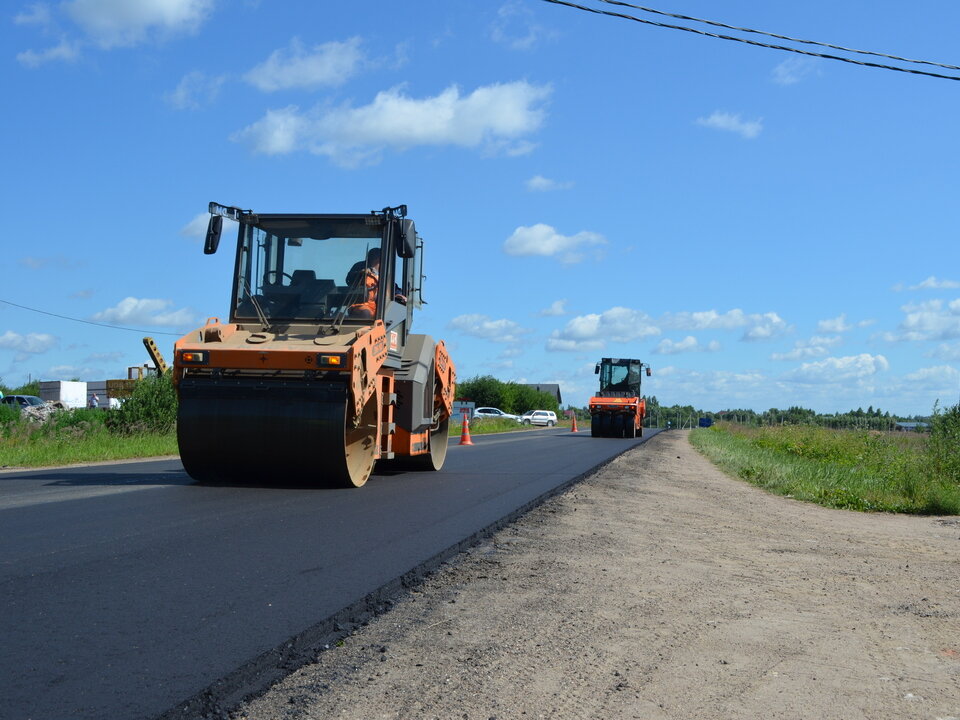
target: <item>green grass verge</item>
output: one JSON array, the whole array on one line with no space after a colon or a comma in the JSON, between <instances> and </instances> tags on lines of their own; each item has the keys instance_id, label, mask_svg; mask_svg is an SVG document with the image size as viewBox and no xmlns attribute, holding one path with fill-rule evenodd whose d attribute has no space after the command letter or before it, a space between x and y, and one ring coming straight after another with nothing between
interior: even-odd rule
<instances>
[{"instance_id":1,"label":"green grass verge","mask_svg":"<svg viewBox=\"0 0 960 720\"><path fill-rule=\"evenodd\" d=\"M960 515L960 484L949 478L939 477L932 468L924 436L908 434L846 431L807 426L790 426L771 428L747 428L721 423L709 429L696 429L690 433L690 444L726 473L775 493L829 507L861 511L895 512L917 514Z\"/></svg>"},{"instance_id":2,"label":"green grass verge","mask_svg":"<svg viewBox=\"0 0 960 720\"><path fill-rule=\"evenodd\" d=\"M534 430L543 429L545 426L533 425L522 425L512 420L490 419L483 418L470 421L470 435L489 434L512 432L524 432ZM462 418L452 418L449 427L449 435L460 437L462 430ZM570 424L568 420L560 420L556 427L565 427L569 428Z\"/></svg>"},{"instance_id":3,"label":"green grass verge","mask_svg":"<svg viewBox=\"0 0 960 720\"><path fill-rule=\"evenodd\" d=\"M18 433L0 439L0 467L39 467L65 465L87 462L98 462L121 459L144 458L178 454L177 442L175 433L145 433L134 435L119 435L111 433L105 429L93 429L73 436L63 433L48 435L35 433L28 437Z\"/></svg>"}]
</instances>

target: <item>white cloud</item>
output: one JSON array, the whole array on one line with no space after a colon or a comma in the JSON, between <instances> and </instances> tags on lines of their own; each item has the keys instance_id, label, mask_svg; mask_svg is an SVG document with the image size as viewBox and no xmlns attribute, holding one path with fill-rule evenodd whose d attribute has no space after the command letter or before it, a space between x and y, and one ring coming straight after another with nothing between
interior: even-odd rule
<instances>
[{"instance_id":1,"label":"white cloud","mask_svg":"<svg viewBox=\"0 0 960 720\"><path fill-rule=\"evenodd\" d=\"M818 321L818 330L822 332L841 333L851 330L853 326L846 322L846 314L842 314L835 318Z\"/></svg>"},{"instance_id":2,"label":"white cloud","mask_svg":"<svg viewBox=\"0 0 960 720\"><path fill-rule=\"evenodd\" d=\"M491 38L496 42L515 50L530 50L546 38L551 38L556 35L534 21L534 14L527 6L515 1L505 3L499 8L496 20L493 24L491 31Z\"/></svg>"},{"instance_id":3,"label":"white cloud","mask_svg":"<svg viewBox=\"0 0 960 720\"><path fill-rule=\"evenodd\" d=\"M519 226L504 243L503 248L507 254L515 256L550 256L559 255L564 263L576 263L583 259L580 250L586 247L607 244L602 235L588 231L583 231L571 236L561 235L552 227L541 222L529 227Z\"/></svg>"},{"instance_id":4,"label":"white cloud","mask_svg":"<svg viewBox=\"0 0 960 720\"><path fill-rule=\"evenodd\" d=\"M623 307L615 307L598 314L590 314L576 317L570 320L562 330L555 330L548 339L546 346L547 350L568 351L599 350L604 348L608 342L630 342L661 333L660 329L653 324L653 320L643 312Z\"/></svg>"},{"instance_id":5,"label":"white cloud","mask_svg":"<svg viewBox=\"0 0 960 720\"><path fill-rule=\"evenodd\" d=\"M203 240L205 239L208 225L211 215L206 212L197 215L188 223L180 229L179 233L181 236ZM231 219L223 217L221 235L221 239L235 239L238 231L238 223Z\"/></svg>"},{"instance_id":6,"label":"white cloud","mask_svg":"<svg viewBox=\"0 0 960 720\"><path fill-rule=\"evenodd\" d=\"M699 125L723 131L735 133L746 139L756 138L761 132L763 128L762 119L751 121L744 121L739 114L716 111L708 117L701 117L696 120Z\"/></svg>"},{"instance_id":7,"label":"white cloud","mask_svg":"<svg viewBox=\"0 0 960 720\"><path fill-rule=\"evenodd\" d=\"M912 373L907 374L904 379L922 389L933 390L942 390L949 389L952 396L955 396L960 374L955 368L945 365L933 367L922 368Z\"/></svg>"},{"instance_id":8,"label":"white cloud","mask_svg":"<svg viewBox=\"0 0 960 720\"><path fill-rule=\"evenodd\" d=\"M771 359L777 361L792 361L816 357L821 357L828 354L829 348L842 342L842 338L838 336L831 337L817 336L813 336L807 341L800 341L796 342L793 350L785 353L772 353Z\"/></svg>"},{"instance_id":9,"label":"white cloud","mask_svg":"<svg viewBox=\"0 0 960 720\"><path fill-rule=\"evenodd\" d=\"M543 317L558 316L562 316L566 314L566 310L565 306L568 301L565 299L561 299L553 302L549 307L542 310L537 315Z\"/></svg>"},{"instance_id":10,"label":"white cloud","mask_svg":"<svg viewBox=\"0 0 960 720\"><path fill-rule=\"evenodd\" d=\"M80 267L83 263L81 261L60 255L48 257L41 257L27 256L20 259L19 262L23 266L33 270L41 270L50 268L63 269L74 269Z\"/></svg>"},{"instance_id":11,"label":"white cloud","mask_svg":"<svg viewBox=\"0 0 960 720\"><path fill-rule=\"evenodd\" d=\"M829 352L827 348L815 346L805 346L801 347L796 347L792 350L784 353L771 353L770 359L777 361L793 361L826 355Z\"/></svg>"},{"instance_id":12,"label":"white cloud","mask_svg":"<svg viewBox=\"0 0 960 720\"><path fill-rule=\"evenodd\" d=\"M739 309L733 309L723 314L714 310L695 312L665 313L660 322L667 328L683 330L728 330L742 327L746 328L740 340L749 341L768 340L779 336L789 330L786 322L779 317L777 313L771 312L760 314L748 314Z\"/></svg>"},{"instance_id":13,"label":"white cloud","mask_svg":"<svg viewBox=\"0 0 960 720\"><path fill-rule=\"evenodd\" d=\"M776 394L775 384L770 378L756 371L737 372L717 370L702 371L666 366L654 368L652 377L643 381L647 393L657 395L661 401L669 404L681 398L697 398L694 403L699 407L717 410L734 407L771 407L768 398ZM665 413L661 418L662 425L666 424L668 417Z\"/></svg>"},{"instance_id":14,"label":"white cloud","mask_svg":"<svg viewBox=\"0 0 960 720\"><path fill-rule=\"evenodd\" d=\"M919 284L908 287L909 290L947 289L953 289L960 288L960 282L948 280L939 280L934 276L930 276Z\"/></svg>"},{"instance_id":15,"label":"white cloud","mask_svg":"<svg viewBox=\"0 0 960 720\"><path fill-rule=\"evenodd\" d=\"M570 189L575 185L571 182L559 182L539 175L535 175L526 181L525 185L528 190L534 192L545 192Z\"/></svg>"},{"instance_id":16,"label":"white cloud","mask_svg":"<svg viewBox=\"0 0 960 720\"><path fill-rule=\"evenodd\" d=\"M9 330L0 336L0 349L17 351L18 353L39 354L46 352L57 345L58 340L55 336L44 333L30 333L23 335Z\"/></svg>"},{"instance_id":17,"label":"white cloud","mask_svg":"<svg viewBox=\"0 0 960 720\"><path fill-rule=\"evenodd\" d=\"M952 345L944 343L939 345L932 351L926 354L927 356L949 361L960 361L960 344L954 344Z\"/></svg>"},{"instance_id":18,"label":"white cloud","mask_svg":"<svg viewBox=\"0 0 960 720\"><path fill-rule=\"evenodd\" d=\"M741 339L747 341L759 341L772 339L781 335L788 330L787 324L775 313L770 312L757 316L751 316L752 324L745 332Z\"/></svg>"},{"instance_id":19,"label":"white cloud","mask_svg":"<svg viewBox=\"0 0 960 720\"><path fill-rule=\"evenodd\" d=\"M784 379L806 384L841 383L866 379L878 373L889 369L889 364L884 356L864 353L855 356L839 357L831 357L820 361L802 364L799 368L784 374Z\"/></svg>"},{"instance_id":20,"label":"white cloud","mask_svg":"<svg viewBox=\"0 0 960 720\"><path fill-rule=\"evenodd\" d=\"M300 113L298 106L290 105L285 108L268 110L265 116L253 124L233 134L230 140L247 143L256 152L268 155L288 154L300 148L310 133L311 121Z\"/></svg>"},{"instance_id":21,"label":"white cloud","mask_svg":"<svg viewBox=\"0 0 960 720\"><path fill-rule=\"evenodd\" d=\"M184 76L173 91L165 95L165 99L173 108L181 110L187 109L196 110L215 101L227 76L210 76L198 71L193 71Z\"/></svg>"},{"instance_id":22,"label":"white cloud","mask_svg":"<svg viewBox=\"0 0 960 720\"><path fill-rule=\"evenodd\" d=\"M74 378L84 378L93 379L98 377L102 378L104 371L102 368L93 366L65 365L50 366L42 375L46 380L70 380Z\"/></svg>"},{"instance_id":23,"label":"white cloud","mask_svg":"<svg viewBox=\"0 0 960 720\"><path fill-rule=\"evenodd\" d=\"M666 327L673 329L688 330L700 330L733 329L745 326L750 322L749 317L741 309L734 309L722 314L714 310L695 312L666 313L661 319L662 324Z\"/></svg>"},{"instance_id":24,"label":"white cloud","mask_svg":"<svg viewBox=\"0 0 960 720\"><path fill-rule=\"evenodd\" d=\"M48 25L51 20L51 14L49 6L44 3L36 3L29 6L27 11L19 13L14 17L14 23L21 25Z\"/></svg>"},{"instance_id":25,"label":"white cloud","mask_svg":"<svg viewBox=\"0 0 960 720\"><path fill-rule=\"evenodd\" d=\"M302 150L329 157L335 162L348 167L377 161L384 148L403 150L418 146L452 146L483 149L492 153L528 152L532 146L521 141L523 137L539 129L546 115L541 105L550 95L550 87L518 82L481 86L466 96L452 85L436 96L419 99L408 97L399 87L380 92L370 104L357 108L346 105L332 109L319 106L305 113L293 105L270 111L259 121L233 134L232 140L248 144L253 151L272 155Z\"/></svg>"},{"instance_id":26,"label":"white cloud","mask_svg":"<svg viewBox=\"0 0 960 720\"><path fill-rule=\"evenodd\" d=\"M214 0L102 0L71 0L61 5L67 14L82 28L91 39L103 48L108 48L135 45L147 39L151 32L163 34L195 33L210 14Z\"/></svg>"},{"instance_id":27,"label":"white cloud","mask_svg":"<svg viewBox=\"0 0 960 720\"><path fill-rule=\"evenodd\" d=\"M454 318L448 323L448 328L457 330L467 335L496 342L512 343L521 340L524 335L528 334L530 330L524 328L512 320L504 319L494 320L484 314L465 314Z\"/></svg>"},{"instance_id":28,"label":"white cloud","mask_svg":"<svg viewBox=\"0 0 960 720\"><path fill-rule=\"evenodd\" d=\"M81 362L88 363L102 363L100 362L116 363L122 360L126 355L126 353L119 351L113 351L111 352L101 352L93 353L84 358Z\"/></svg>"},{"instance_id":29,"label":"white cloud","mask_svg":"<svg viewBox=\"0 0 960 720\"><path fill-rule=\"evenodd\" d=\"M91 319L100 322L113 324L134 325L144 325L174 327L188 327L195 324L196 319L194 314L188 309L181 309L173 311L169 309L174 303L170 300L127 297L115 306L94 314Z\"/></svg>"},{"instance_id":30,"label":"white cloud","mask_svg":"<svg viewBox=\"0 0 960 720\"><path fill-rule=\"evenodd\" d=\"M181 236L195 238L205 238L208 224L211 217L209 213L200 213L193 218L188 224L181 228L179 233Z\"/></svg>"},{"instance_id":31,"label":"white cloud","mask_svg":"<svg viewBox=\"0 0 960 720\"><path fill-rule=\"evenodd\" d=\"M265 92L271 92L293 88L314 89L320 87L341 85L356 73L364 58L360 46L362 41L358 36L342 42L332 41L307 49L298 38L292 39L288 48L275 50L267 60L251 69L244 77L247 82Z\"/></svg>"},{"instance_id":32,"label":"white cloud","mask_svg":"<svg viewBox=\"0 0 960 720\"><path fill-rule=\"evenodd\" d=\"M712 341L702 346L694 336L687 336L683 340L675 341L666 338L662 340L653 351L654 354L668 355L689 352L715 352L721 349L720 343L716 341Z\"/></svg>"},{"instance_id":33,"label":"white cloud","mask_svg":"<svg viewBox=\"0 0 960 720\"><path fill-rule=\"evenodd\" d=\"M773 79L775 83L782 85L790 85L798 83L807 76L819 70L819 62L816 58L802 57L790 57L776 66L773 71Z\"/></svg>"},{"instance_id":34,"label":"white cloud","mask_svg":"<svg viewBox=\"0 0 960 720\"><path fill-rule=\"evenodd\" d=\"M62 61L71 62L76 60L80 54L80 50L79 45L66 39L62 39L58 45L52 47L42 51L27 50L17 54L16 58L19 63L30 68L35 68L45 63L55 61Z\"/></svg>"},{"instance_id":35,"label":"white cloud","mask_svg":"<svg viewBox=\"0 0 960 720\"><path fill-rule=\"evenodd\" d=\"M901 310L907 315L899 325L897 333L885 333L881 335L882 339L892 342L936 340L947 340L960 338L960 299L945 303L941 299L904 305Z\"/></svg>"}]
</instances>

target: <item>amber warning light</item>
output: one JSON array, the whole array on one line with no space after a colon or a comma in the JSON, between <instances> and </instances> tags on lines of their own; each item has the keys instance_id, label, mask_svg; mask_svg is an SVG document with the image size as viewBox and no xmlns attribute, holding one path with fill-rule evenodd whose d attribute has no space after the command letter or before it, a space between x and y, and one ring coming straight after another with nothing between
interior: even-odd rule
<instances>
[{"instance_id":1,"label":"amber warning light","mask_svg":"<svg viewBox=\"0 0 960 720\"><path fill-rule=\"evenodd\" d=\"M344 364L344 355L319 355L319 365L330 367L342 367Z\"/></svg>"},{"instance_id":2,"label":"amber warning light","mask_svg":"<svg viewBox=\"0 0 960 720\"><path fill-rule=\"evenodd\" d=\"M207 360L207 353L202 351L186 351L181 353L180 358L182 363L187 364L206 364Z\"/></svg>"}]
</instances>

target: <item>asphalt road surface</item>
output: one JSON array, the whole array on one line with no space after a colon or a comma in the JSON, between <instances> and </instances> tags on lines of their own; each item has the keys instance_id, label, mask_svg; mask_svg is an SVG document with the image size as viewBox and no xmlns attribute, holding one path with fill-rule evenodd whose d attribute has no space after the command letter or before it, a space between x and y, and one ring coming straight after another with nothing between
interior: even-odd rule
<instances>
[{"instance_id":1,"label":"asphalt road surface","mask_svg":"<svg viewBox=\"0 0 960 720\"><path fill-rule=\"evenodd\" d=\"M271 487L215 487L194 485L177 460L168 460L0 474L0 639L0 718L44 720L49 719L154 718L193 698L187 712L199 713L262 686L299 663L336 616L346 622L357 608L373 605L398 588L401 576L426 566L533 502L643 441L613 440L553 429L473 438L474 447L452 445L442 472L375 474L362 490L343 490Z\"/></svg>"}]
</instances>

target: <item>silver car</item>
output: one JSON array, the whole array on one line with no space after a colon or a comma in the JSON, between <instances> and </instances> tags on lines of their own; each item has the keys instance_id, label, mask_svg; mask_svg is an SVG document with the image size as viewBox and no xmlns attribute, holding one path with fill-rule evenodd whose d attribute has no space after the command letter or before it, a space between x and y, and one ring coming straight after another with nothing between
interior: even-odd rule
<instances>
[{"instance_id":1,"label":"silver car","mask_svg":"<svg viewBox=\"0 0 960 720\"><path fill-rule=\"evenodd\" d=\"M497 408L489 407L482 407L474 409L473 419L484 418L500 419L517 421L519 420L519 416L503 412L503 411Z\"/></svg>"},{"instance_id":2,"label":"silver car","mask_svg":"<svg viewBox=\"0 0 960 720\"><path fill-rule=\"evenodd\" d=\"M557 422L557 416L553 411L539 410L533 410L525 413L520 417L519 422L525 425L544 425L548 427L553 427Z\"/></svg>"}]
</instances>

